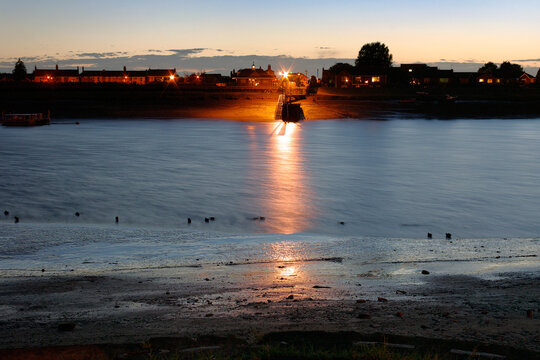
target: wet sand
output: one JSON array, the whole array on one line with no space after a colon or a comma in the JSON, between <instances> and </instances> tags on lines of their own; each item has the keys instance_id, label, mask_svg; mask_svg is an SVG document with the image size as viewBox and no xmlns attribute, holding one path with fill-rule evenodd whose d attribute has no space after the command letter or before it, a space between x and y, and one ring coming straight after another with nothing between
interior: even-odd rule
<instances>
[{"instance_id":1,"label":"wet sand","mask_svg":"<svg viewBox=\"0 0 540 360\"><path fill-rule=\"evenodd\" d=\"M32 276L2 278L0 290L0 348L14 348L80 344L135 343L158 337L175 337L205 335L230 335L247 338L274 331L306 330L353 331L363 334L380 333L498 344L540 351L539 314L539 278L536 272L516 272L494 277L490 280L460 275L438 275L436 271L426 275L418 271L405 283L398 284L383 274L375 272L353 277L323 270L333 266L341 266L338 260L329 259L309 263L277 263L200 266L111 272L99 275L70 275L70 271L50 275L45 271ZM323 269L309 277L302 276L300 269L304 266ZM59 331L59 323L75 324L74 330Z\"/></svg>"}]
</instances>

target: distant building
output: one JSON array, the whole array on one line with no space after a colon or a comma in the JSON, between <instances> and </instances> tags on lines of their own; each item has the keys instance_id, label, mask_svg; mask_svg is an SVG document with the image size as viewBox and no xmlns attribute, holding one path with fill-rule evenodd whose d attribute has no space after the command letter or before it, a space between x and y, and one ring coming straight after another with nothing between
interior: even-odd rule
<instances>
[{"instance_id":1,"label":"distant building","mask_svg":"<svg viewBox=\"0 0 540 360\"><path fill-rule=\"evenodd\" d=\"M64 70L60 70L56 64L55 69L38 69L36 66L33 74L34 82L43 83L74 83L79 82L79 68L75 69Z\"/></svg>"},{"instance_id":2,"label":"distant building","mask_svg":"<svg viewBox=\"0 0 540 360\"><path fill-rule=\"evenodd\" d=\"M524 72L519 78L519 83L522 85L528 85L536 83L536 81L537 79L533 76L529 74ZM540 70L539 71L540 73Z\"/></svg>"},{"instance_id":3,"label":"distant building","mask_svg":"<svg viewBox=\"0 0 540 360\"><path fill-rule=\"evenodd\" d=\"M3 82L14 81L13 76L11 73L0 73L0 82Z\"/></svg>"},{"instance_id":4,"label":"distant building","mask_svg":"<svg viewBox=\"0 0 540 360\"><path fill-rule=\"evenodd\" d=\"M385 74L380 74L354 73L344 70L336 74L323 68L321 83L324 86L339 88L344 88L377 87L386 85L388 76Z\"/></svg>"},{"instance_id":5,"label":"distant building","mask_svg":"<svg viewBox=\"0 0 540 360\"><path fill-rule=\"evenodd\" d=\"M165 82L176 80L175 79L177 75L175 67L174 69L150 69L146 71L146 83Z\"/></svg>"},{"instance_id":6,"label":"distant building","mask_svg":"<svg viewBox=\"0 0 540 360\"><path fill-rule=\"evenodd\" d=\"M500 85L502 81L502 79L492 74L479 74L477 78L477 83L483 85Z\"/></svg>"},{"instance_id":7,"label":"distant building","mask_svg":"<svg viewBox=\"0 0 540 360\"><path fill-rule=\"evenodd\" d=\"M454 85L471 85L476 83L476 78L477 80L478 73L474 72L455 72L453 73Z\"/></svg>"},{"instance_id":8,"label":"distant building","mask_svg":"<svg viewBox=\"0 0 540 360\"><path fill-rule=\"evenodd\" d=\"M171 81L177 78L176 69L158 70L127 70L125 66L122 71L110 70L85 70L83 66L80 76L80 81L84 83L114 83L135 84L142 85L157 82Z\"/></svg>"},{"instance_id":9,"label":"distant building","mask_svg":"<svg viewBox=\"0 0 540 360\"><path fill-rule=\"evenodd\" d=\"M453 70L441 70L436 67L429 66L426 64L401 64L400 68L405 74L409 80L409 84L412 85L431 86L448 85L454 77Z\"/></svg>"},{"instance_id":10,"label":"distant building","mask_svg":"<svg viewBox=\"0 0 540 360\"><path fill-rule=\"evenodd\" d=\"M309 79L307 75L300 73L290 73L288 76L289 81L298 87L304 87L308 85L309 81Z\"/></svg>"},{"instance_id":11,"label":"distant building","mask_svg":"<svg viewBox=\"0 0 540 360\"><path fill-rule=\"evenodd\" d=\"M231 78L237 86L253 87L266 88L270 88L277 87L279 82L275 74L270 65L269 64L267 70L263 70L260 66L257 70L254 63L250 68L242 69L237 71L237 73L234 69L231 73Z\"/></svg>"}]
</instances>

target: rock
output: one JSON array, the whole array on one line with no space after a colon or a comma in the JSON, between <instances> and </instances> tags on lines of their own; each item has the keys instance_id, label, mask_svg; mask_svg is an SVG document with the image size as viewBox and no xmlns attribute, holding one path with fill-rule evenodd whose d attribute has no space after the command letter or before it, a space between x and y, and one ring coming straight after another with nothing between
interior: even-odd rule
<instances>
[{"instance_id":1,"label":"rock","mask_svg":"<svg viewBox=\"0 0 540 360\"><path fill-rule=\"evenodd\" d=\"M14 222L17 223L19 222L19 219L16 215L14 218Z\"/></svg>"},{"instance_id":2,"label":"rock","mask_svg":"<svg viewBox=\"0 0 540 360\"><path fill-rule=\"evenodd\" d=\"M80 213L79 212L75 212L75 216L78 217L80 216Z\"/></svg>"},{"instance_id":3,"label":"rock","mask_svg":"<svg viewBox=\"0 0 540 360\"><path fill-rule=\"evenodd\" d=\"M72 331L75 329L76 325L74 322L66 322L58 324L58 331Z\"/></svg>"},{"instance_id":4,"label":"rock","mask_svg":"<svg viewBox=\"0 0 540 360\"><path fill-rule=\"evenodd\" d=\"M448 239L448 240L452 238L452 237L451 233L446 233L446 239Z\"/></svg>"},{"instance_id":5,"label":"rock","mask_svg":"<svg viewBox=\"0 0 540 360\"><path fill-rule=\"evenodd\" d=\"M273 301L269 299L268 298L267 303L271 303Z\"/></svg>"},{"instance_id":6,"label":"rock","mask_svg":"<svg viewBox=\"0 0 540 360\"><path fill-rule=\"evenodd\" d=\"M265 221L265 217L264 216L260 216L259 219L261 221Z\"/></svg>"},{"instance_id":7,"label":"rock","mask_svg":"<svg viewBox=\"0 0 540 360\"><path fill-rule=\"evenodd\" d=\"M339 224L344 225L345 225L345 222L344 221L340 221Z\"/></svg>"},{"instance_id":8,"label":"rock","mask_svg":"<svg viewBox=\"0 0 540 360\"><path fill-rule=\"evenodd\" d=\"M170 292L168 291L166 291L166 295L170 295Z\"/></svg>"},{"instance_id":9,"label":"rock","mask_svg":"<svg viewBox=\"0 0 540 360\"><path fill-rule=\"evenodd\" d=\"M204 316L207 317L211 317L214 315L212 313L208 313Z\"/></svg>"},{"instance_id":10,"label":"rock","mask_svg":"<svg viewBox=\"0 0 540 360\"><path fill-rule=\"evenodd\" d=\"M115 222L118 223L119 223L119 218L117 215L115 218Z\"/></svg>"},{"instance_id":11,"label":"rock","mask_svg":"<svg viewBox=\"0 0 540 360\"><path fill-rule=\"evenodd\" d=\"M422 270L421 273L425 275L431 274L430 273L430 272L426 270Z\"/></svg>"},{"instance_id":12,"label":"rock","mask_svg":"<svg viewBox=\"0 0 540 360\"><path fill-rule=\"evenodd\" d=\"M209 223L210 219L209 221L209 218L205 217L204 221L206 222L204 223Z\"/></svg>"},{"instance_id":13,"label":"rock","mask_svg":"<svg viewBox=\"0 0 540 360\"><path fill-rule=\"evenodd\" d=\"M5 216L8 216L9 215L9 211L5 210L4 213Z\"/></svg>"},{"instance_id":14,"label":"rock","mask_svg":"<svg viewBox=\"0 0 540 360\"><path fill-rule=\"evenodd\" d=\"M432 239L432 234L428 232L427 234L427 238L430 239Z\"/></svg>"},{"instance_id":15,"label":"rock","mask_svg":"<svg viewBox=\"0 0 540 360\"><path fill-rule=\"evenodd\" d=\"M290 294L292 295L290 295L285 299L294 299L294 295Z\"/></svg>"},{"instance_id":16,"label":"rock","mask_svg":"<svg viewBox=\"0 0 540 360\"><path fill-rule=\"evenodd\" d=\"M387 299L382 297L378 297L377 301L380 302L388 302L388 301Z\"/></svg>"},{"instance_id":17,"label":"rock","mask_svg":"<svg viewBox=\"0 0 540 360\"><path fill-rule=\"evenodd\" d=\"M362 319L371 319L371 315L363 313L359 313L361 314L358 314L357 318Z\"/></svg>"},{"instance_id":18,"label":"rock","mask_svg":"<svg viewBox=\"0 0 540 360\"><path fill-rule=\"evenodd\" d=\"M396 312L395 316L402 318L403 317L403 313L401 312Z\"/></svg>"},{"instance_id":19,"label":"rock","mask_svg":"<svg viewBox=\"0 0 540 360\"><path fill-rule=\"evenodd\" d=\"M328 288L332 288L328 286L322 286L316 285L312 287L315 289L319 289Z\"/></svg>"},{"instance_id":20,"label":"rock","mask_svg":"<svg viewBox=\"0 0 540 360\"><path fill-rule=\"evenodd\" d=\"M210 217L211 222L212 221L215 221L215 217Z\"/></svg>"},{"instance_id":21,"label":"rock","mask_svg":"<svg viewBox=\"0 0 540 360\"><path fill-rule=\"evenodd\" d=\"M500 259L500 256L499 255L494 258L499 259Z\"/></svg>"},{"instance_id":22,"label":"rock","mask_svg":"<svg viewBox=\"0 0 540 360\"><path fill-rule=\"evenodd\" d=\"M533 317L533 311L534 310L531 309L527 310L527 317L530 319L534 318Z\"/></svg>"},{"instance_id":23,"label":"rock","mask_svg":"<svg viewBox=\"0 0 540 360\"><path fill-rule=\"evenodd\" d=\"M396 294L406 294L406 291L400 290L396 290Z\"/></svg>"},{"instance_id":24,"label":"rock","mask_svg":"<svg viewBox=\"0 0 540 360\"><path fill-rule=\"evenodd\" d=\"M356 300L356 303L366 303L366 300L364 299L360 299Z\"/></svg>"}]
</instances>

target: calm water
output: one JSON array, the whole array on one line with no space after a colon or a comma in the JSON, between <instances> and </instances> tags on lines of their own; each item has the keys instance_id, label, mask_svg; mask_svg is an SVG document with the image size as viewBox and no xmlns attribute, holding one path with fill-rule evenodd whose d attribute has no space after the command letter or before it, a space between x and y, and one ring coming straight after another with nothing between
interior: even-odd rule
<instances>
[{"instance_id":1,"label":"calm water","mask_svg":"<svg viewBox=\"0 0 540 360\"><path fill-rule=\"evenodd\" d=\"M0 128L0 210L10 210L10 216L0 215L0 241L4 260L15 254L26 254L36 250L54 252L52 246L84 245L129 239L140 241L193 244L212 238L218 253L220 239L227 238L228 249L233 253L238 243L283 241L285 235L267 236L263 234L310 234L316 256L352 251L350 243L355 238L388 239L416 239L415 248L422 248L423 239L429 230L438 240L448 231L457 239L497 238L500 245L504 238L536 238L540 233L540 161L540 119L530 120L467 120L445 121L404 120L380 121L316 121L275 129L276 123L186 120L82 120L80 125L63 124L32 128ZM145 248L127 247L115 251L151 253L152 245ZM200 248L185 246L181 256L203 252ZM340 240L339 250L323 245ZM203 219L214 215L217 220L206 224ZM18 225L13 224L13 214L22 219ZM258 252L265 254L266 245L257 247ZM114 216L120 216L120 225L114 225ZM265 216L265 221L251 220L257 216ZM158 251L175 252L167 246ZM186 224L186 217L194 219L191 225Z\"/></svg>"}]
</instances>

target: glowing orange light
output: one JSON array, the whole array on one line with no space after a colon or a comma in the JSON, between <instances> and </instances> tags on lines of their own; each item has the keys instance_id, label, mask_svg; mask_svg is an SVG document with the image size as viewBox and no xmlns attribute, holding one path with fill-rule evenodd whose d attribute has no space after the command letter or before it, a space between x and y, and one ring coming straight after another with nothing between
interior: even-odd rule
<instances>
[{"instance_id":1,"label":"glowing orange light","mask_svg":"<svg viewBox=\"0 0 540 360\"><path fill-rule=\"evenodd\" d=\"M174 80L174 75L170 75L169 78L170 80Z\"/></svg>"}]
</instances>

